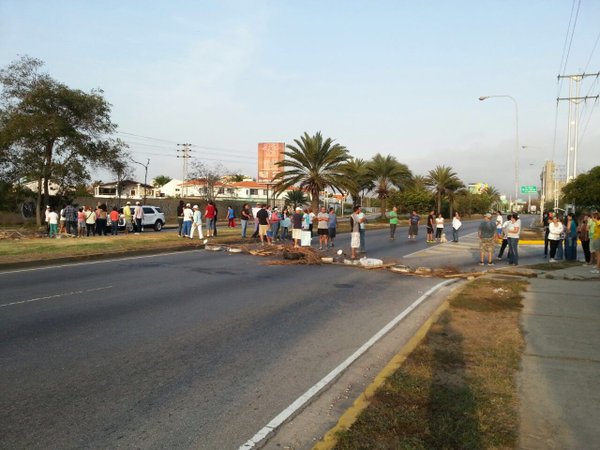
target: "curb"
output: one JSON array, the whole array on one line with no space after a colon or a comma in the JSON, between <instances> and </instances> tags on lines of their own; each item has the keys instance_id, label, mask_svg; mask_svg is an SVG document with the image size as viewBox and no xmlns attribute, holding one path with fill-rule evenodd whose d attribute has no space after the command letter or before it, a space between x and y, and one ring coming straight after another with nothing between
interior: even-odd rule
<instances>
[{"instance_id":1,"label":"curb","mask_svg":"<svg viewBox=\"0 0 600 450\"><path fill-rule=\"evenodd\" d=\"M337 444L338 438L338 433L348 430L357 419L360 413L370 405L370 400L375 393L398 368L400 368L407 358L423 340L432 326L449 307L449 302L447 298L416 332L413 336L379 373L374 380L354 402L352 406L342 415L335 426L327 432L320 442L313 447L313 450L330 450Z\"/></svg>"}]
</instances>

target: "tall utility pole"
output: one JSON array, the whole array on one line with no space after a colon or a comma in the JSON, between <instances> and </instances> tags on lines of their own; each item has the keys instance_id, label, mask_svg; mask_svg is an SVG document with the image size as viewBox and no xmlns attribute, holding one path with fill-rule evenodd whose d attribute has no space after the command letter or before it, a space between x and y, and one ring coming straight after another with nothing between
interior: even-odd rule
<instances>
[{"instance_id":1,"label":"tall utility pole","mask_svg":"<svg viewBox=\"0 0 600 450\"><path fill-rule=\"evenodd\" d=\"M143 202L144 206L146 204L147 194L147 181L148 167L150 163L150 159L148 158L146 164L141 163L132 159L130 160L133 162L140 165L145 168L144 187L144 191Z\"/></svg>"},{"instance_id":2,"label":"tall utility pole","mask_svg":"<svg viewBox=\"0 0 600 450\"><path fill-rule=\"evenodd\" d=\"M188 159L192 157L190 154L192 150L190 148L192 144L186 143L182 144L178 144L176 145L182 149L177 149L178 154L176 158L182 158L183 160L182 181L181 198L184 198L186 194L185 189L186 189L185 184L187 176L188 170Z\"/></svg>"},{"instance_id":3,"label":"tall utility pole","mask_svg":"<svg viewBox=\"0 0 600 450\"><path fill-rule=\"evenodd\" d=\"M569 97L557 97L557 102L566 100L569 101L568 131L566 181L568 182L574 179L577 175L577 158L578 136L579 108L580 103L589 99L593 99L598 100L599 96L580 96L580 84L583 79L587 77L600 77L600 72L596 73L590 74L559 75L558 79L569 78Z\"/></svg>"}]
</instances>

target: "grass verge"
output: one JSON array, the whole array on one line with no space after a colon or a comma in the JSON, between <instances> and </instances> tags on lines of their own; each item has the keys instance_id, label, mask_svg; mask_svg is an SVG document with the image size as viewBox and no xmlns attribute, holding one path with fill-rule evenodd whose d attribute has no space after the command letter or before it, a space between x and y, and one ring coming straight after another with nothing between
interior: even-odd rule
<instances>
[{"instance_id":1,"label":"grass verge","mask_svg":"<svg viewBox=\"0 0 600 450\"><path fill-rule=\"evenodd\" d=\"M582 263L577 261L566 261L552 262L546 261L546 262L523 266L524 268L537 270L552 271L564 269L572 267L581 266Z\"/></svg>"},{"instance_id":2,"label":"grass verge","mask_svg":"<svg viewBox=\"0 0 600 450\"><path fill-rule=\"evenodd\" d=\"M526 281L510 281L481 278L470 283L450 301L449 308L432 327L424 340L370 400L370 404L348 430L338 433L335 449L420 449L451 448L474 449L516 447L518 435L518 400L516 390L516 376L524 343L519 323L522 293L526 286Z\"/></svg>"}]
</instances>

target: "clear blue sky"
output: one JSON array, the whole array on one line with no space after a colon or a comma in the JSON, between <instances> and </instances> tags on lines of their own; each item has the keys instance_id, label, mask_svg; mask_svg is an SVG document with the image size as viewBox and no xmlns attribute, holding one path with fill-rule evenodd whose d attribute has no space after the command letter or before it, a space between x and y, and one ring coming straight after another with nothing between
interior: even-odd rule
<instances>
[{"instance_id":1,"label":"clear blue sky","mask_svg":"<svg viewBox=\"0 0 600 450\"><path fill-rule=\"evenodd\" d=\"M162 174L181 178L181 160L176 159L176 143L190 142L196 145L194 156L210 164L220 159L226 167L256 176L257 141L291 141L305 132L320 131L348 147L352 155L368 159L376 153L393 154L416 174L424 174L438 164L451 165L465 182L488 182L508 194L514 189L515 113L511 100L501 98L478 101L480 95L509 94L518 100L521 144L528 147L520 154L521 184L538 184L543 161L554 157L561 164L566 161L567 102L559 104L556 143L554 147L557 82L573 2L569 0L509 1L233 1L56 1L0 0L0 67L24 54L43 59L51 76L79 89L102 88L113 107L113 119L121 131L165 140L149 140L123 134L137 160L150 159L149 178ZM600 71L600 47L592 53L600 31L600 1L582 0L565 73ZM579 157L580 172L599 164L600 116L591 102L583 111ZM582 93L598 94L600 83L590 78L582 84ZM559 93L568 96L567 82ZM137 167L138 178L143 178L143 169Z\"/></svg>"}]
</instances>

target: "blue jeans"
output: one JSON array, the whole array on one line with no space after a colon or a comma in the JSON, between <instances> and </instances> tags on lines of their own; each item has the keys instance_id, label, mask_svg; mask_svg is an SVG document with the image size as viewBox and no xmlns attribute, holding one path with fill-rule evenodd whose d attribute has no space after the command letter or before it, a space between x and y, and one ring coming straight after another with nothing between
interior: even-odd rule
<instances>
[{"instance_id":1,"label":"blue jeans","mask_svg":"<svg viewBox=\"0 0 600 450\"><path fill-rule=\"evenodd\" d=\"M519 238L510 238L509 236L508 240L509 252L509 264L513 264L518 265L518 246Z\"/></svg>"},{"instance_id":2,"label":"blue jeans","mask_svg":"<svg viewBox=\"0 0 600 450\"><path fill-rule=\"evenodd\" d=\"M278 222L274 222L272 223L271 224L272 238L275 239L277 238L278 230L279 232L280 223Z\"/></svg>"},{"instance_id":3,"label":"blue jeans","mask_svg":"<svg viewBox=\"0 0 600 450\"><path fill-rule=\"evenodd\" d=\"M363 228L359 228L360 242L360 249L358 249L362 252L364 252L366 251L365 246L365 229Z\"/></svg>"},{"instance_id":4,"label":"blue jeans","mask_svg":"<svg viewBox=\"0 0 600 450\"><path fill-rule=\"evenodd\" d=\"M452 228L453 234L453 240L454 242L458 242L458 238L459 232L458 234L458 229Z\"/></svg>"},{"instance_id":5,"label":"blue jeans","mask_svg":"<svg viewBox=\"0 0 600 450\"><path fill-rule=\"evenodd\" d=\"M192 221L188 221L184 220L182 226L182 236L187 237L189 237L190 236Z\"/></svg>"},{"instance_id":6,"label":"blue jeans","mask_svg":"<svg viewBox=\"0 0 600 450\"><path fill-rule=\"evenodd\" d=\"M241 237L244 238L246 237L247 228L248 224L248 220L241 219L241 226L242 228L241 233Z\"/></svg>"},{"instance_id":7,"label":"blue jeans","mask_svg":"<svg viewBox=\"0 0 600 450\"><path fill-rule=\"evenodd\" d=\"M118 233L118 222L114 222L114 220L111 224L111 231L112 235L117 235Z\"/></svg>"},{"instance_id":8,"label":"blue jeans","mask_svg":"<svg viewBox=\"0 0 600 450\"><path fill-rule=\"evenodd\" d=\"M555 259L558 260L563 260L564 254L564 240L562 239L558 241L558 245Z\"/></svg>"},{"instance_id":9,"label":"blue jeans","mask_svg":"<svg viewBox=\"0 0 600 450\"><path fill-rule=\"evenodd\" d=\"M577 258L577 237L572 237L568 236L565 240L565 259L568 260L576 260Z\"/></svg>"}]
</instances>

